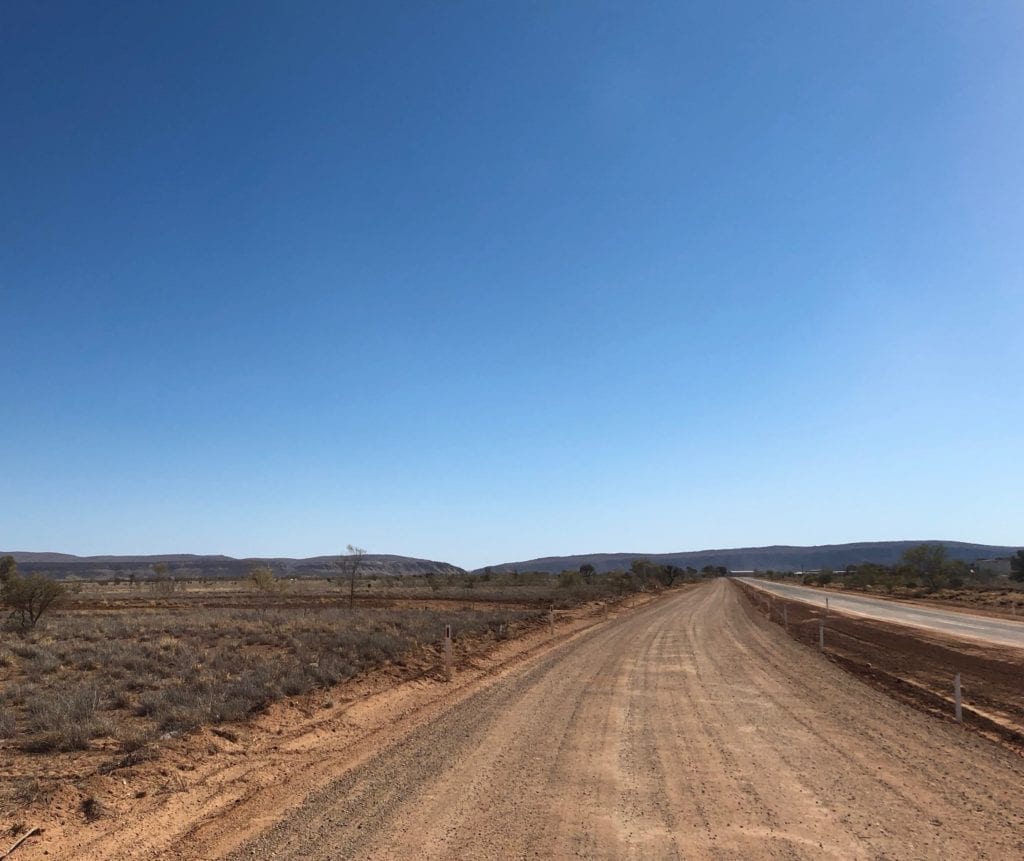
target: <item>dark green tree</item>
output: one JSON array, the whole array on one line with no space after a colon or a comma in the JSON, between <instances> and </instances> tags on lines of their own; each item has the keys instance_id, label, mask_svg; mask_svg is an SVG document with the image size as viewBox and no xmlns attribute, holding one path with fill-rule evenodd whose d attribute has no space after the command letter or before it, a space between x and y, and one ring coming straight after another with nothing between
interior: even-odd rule
<instances>
[{"instance_id":1,"label":"dark green tree","mask_svg":"<svg viewBox=\"0 0 1024 861\"><path fill-rule=\"evenodd\" d=\"M660 583L666 588L671 587L676 580L682 578L685 573L682 568L672 565L659 566L657 577Z\"/></svg>"},{"instance_id":2,"label":"dark green tree","mask_svg":"<svg viewBox=\"0 0 1024 861\"><path fill-rule=\"evenodd\" d=\"M945 546L941 544L923 544L908 549L903 553L902 562L907 572L913 577L919 579L931 592L941 587L945 584L949 571L949 562Z\"/></svg>"},{"instance_id":3,"label":"dark green tree","mask_svg":"<svg viewBox=\"0 0 1024 861\"><path fill-rule=\"evenodd\" d=\"M17 574L17 564L13 556L8 555L0 558L0 584L5 583L13 576Z\"/></svg>"},{"instance_id":4,"label":"dark green tree","mask_svg":"<svg viewBox=\"0 0 1024 861\"><path fill-rule=\"evenodd\" d=\"M1011 572L1011 576L1015 581L1024 582L1024 549L1019 549L1014 556L1010 558Z\"/></svg>"}]
</instances>

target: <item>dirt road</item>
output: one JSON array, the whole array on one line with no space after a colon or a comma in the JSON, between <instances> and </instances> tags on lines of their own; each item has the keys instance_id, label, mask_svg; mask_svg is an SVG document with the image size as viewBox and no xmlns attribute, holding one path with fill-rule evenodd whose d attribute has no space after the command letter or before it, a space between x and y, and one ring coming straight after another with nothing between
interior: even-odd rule
<instances>
[{"instance_id":1,"label":"dirt road","mask_svg":"<svg viewBox=\"0 0 1024 861\"><path fill-rule=\"evenodd\" d=\"M272 825L232 855L231 859L611 858L989 858L1024 858L1024 818L1018 801L1024 774L1020 758L957 727L926 717L873 691L774 629L744 605L737 589L721 580L653 604L538 655L377 751L309 798L283 822Z\"/></svg>"}]
</instances>

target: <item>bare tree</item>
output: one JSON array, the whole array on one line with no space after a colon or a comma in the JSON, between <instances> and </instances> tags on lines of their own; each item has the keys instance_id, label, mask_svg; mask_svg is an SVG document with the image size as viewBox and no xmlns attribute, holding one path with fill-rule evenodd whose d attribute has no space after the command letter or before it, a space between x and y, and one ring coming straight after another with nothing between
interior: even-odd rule
<instances>
[{"instance_id":1,"label":"bare tree","mask_svg":"<svg viewBox=\"0 0 1024 861\"><path fill-rule=\"evenodd\" d=\"M348 555L340 556L335 563L341 573L339 580L343 585L347 578L350 587L349 598L349 607L354 608L355 587L357 575L367 551L362 548L347 544Z\"/></svg>"}]
</instances>

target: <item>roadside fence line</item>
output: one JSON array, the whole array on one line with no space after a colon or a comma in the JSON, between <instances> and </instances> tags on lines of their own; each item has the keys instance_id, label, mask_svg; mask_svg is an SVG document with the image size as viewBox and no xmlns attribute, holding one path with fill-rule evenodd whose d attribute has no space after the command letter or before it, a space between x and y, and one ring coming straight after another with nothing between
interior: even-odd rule
<instances>
[{"instance_id":1,"label":"roadside fence line","mask_svg":"<svg viewBox=\"0 0 1024 861\"><path fill-rule=\"evenodd\" d=\"M794 629L790 628L788 611L789 601L784 597L749 586L744 592L754 605L762 610L771 622L778 620L789 635L800 642L802 629L806 638L807 631L802 626L817 621L817 644L819 652L826 653L825 631L826 627L825 622L829 618L830 606L829 596L825 595L825 606L808 604L807 608L812 617L801 622L797 621ZM953 715L956 722L963 724L963 690L961 672L956 672L953 678ZM849 637L850 635L833 628L833 633L840 637ZM781 614L776 613L775 608L776 603L781 604ZM924 692L930 693L925 687ZM836 657L842 656L837 652Z\"/></svg>"}]
</instances>

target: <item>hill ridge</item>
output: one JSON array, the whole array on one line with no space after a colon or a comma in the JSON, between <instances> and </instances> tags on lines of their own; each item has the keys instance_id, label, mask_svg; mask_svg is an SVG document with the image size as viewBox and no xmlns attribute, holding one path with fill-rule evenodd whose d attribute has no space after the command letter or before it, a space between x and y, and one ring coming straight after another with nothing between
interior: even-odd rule
<instances>
[{"instance_id":1,"label":"hill ridge","mask_svg":"<svg viewBox=\"0 0 1024 861\"><path fill-rule=\"evenodd\" d=\"M180 554L157 554L81 556L52 552L0 551L0 556L12 555L21 570L26 572L39 571L58 577L102 578L113 576L150 575L154 564L163 563L168 566L170 575L191 578L243 577L255 564L268 565L280 576L336 576L338 572L335 562L343 554L308 557L283 557L259 556L238 558L224 555ZM435 573L444 575L465 573L464 569L446 562L387 554L365 554L361 571L371 575L424 574Z\"/></svg>"},{"instance_id":2,"label":"hill ridge","mask_svg":"<svg viewBox=\"0 0 1024 861\"><path fill-rule=\"evenodd\" d=\"M944 544L952 558L970 562L976 559L1012 555L1017 547L935 539L918 540L870 541L814 545L795 545L779 544L756 547L729 548L661 553L598 553L543 557L515 562L502 563L477 569L477 573L487 570L498 573L516 570L557 572L589 563L599 572L628 568L633 559L643 558L659 563L700 568L706 565L724 566L732 570L800 570L824 568L843 568L848 565L869 562L893 565L906 549L920 544Z\"/></svg>"}]
</instances>

